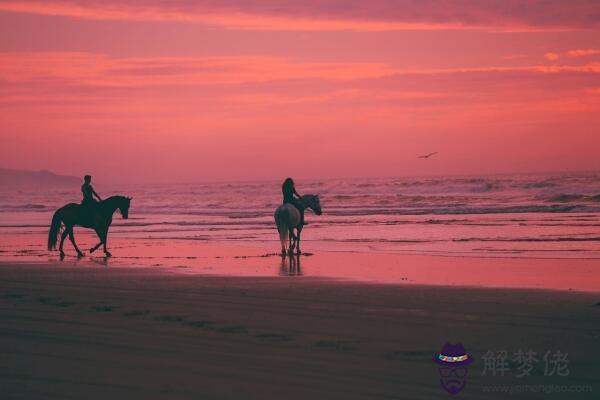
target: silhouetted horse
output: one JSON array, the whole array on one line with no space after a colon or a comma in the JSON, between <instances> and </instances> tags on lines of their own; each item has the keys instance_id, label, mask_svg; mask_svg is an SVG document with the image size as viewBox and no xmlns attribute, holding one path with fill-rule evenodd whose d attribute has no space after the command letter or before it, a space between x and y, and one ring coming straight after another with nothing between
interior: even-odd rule
<instances>
[{"instance_id":1,"label":"silhouetted horse","mask_svg":"<svg viewBox=\"0 0 600 400\"><path fill-rule=\"evenodd\" d=\"M58 235L61 230L62 224L64 224L59 249L61 257L64 257L63 244L67 234L80 258L83 254L76 245L73 230L74 226L81 226L87 228L94 229L100 239L100 243L89 250L91 254L102 245L104 252L107 257L111 256L107 249L107 241L108 231L112 221L112 217L115 211L119 210L123 218L127 219L131 201L131 198L120 196L112 196L92 206L96 208L92 211L90 206L73 203L68 204L56 211L52 219L48 239L48 250L54 250L58 239Z\"/></svg>"},{"instance_id":2,"label":"silhouetted horse","mask_svg":"<svg viewBox=\"0 0 600 400\"><path fill-rule=\"evenodd\" d=\"M300 223L301 219L301 215L307 208L313 210L318 215L322 214L319 197L318 195L312 195L308 194L301 197L297 204L306 206L298 208L289 203L283 204L277 208L274 215L281 242L283 256L287 253L286 245L289 237L289 253L292 254L295 247L299 255L301 253L300 246L300 235L303 227ZM296 228L296 234L293 233Z\"/></svg>"}]
</instances>

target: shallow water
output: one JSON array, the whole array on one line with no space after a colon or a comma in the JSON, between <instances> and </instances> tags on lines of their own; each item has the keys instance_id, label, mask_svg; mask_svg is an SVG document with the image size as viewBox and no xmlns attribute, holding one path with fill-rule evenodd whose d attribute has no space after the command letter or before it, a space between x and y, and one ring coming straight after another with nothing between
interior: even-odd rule
<instances>
[{"instance_id":1,"label":"shallow water","mask_svg":"<svg viewBox=\"0 0 600 400\"><path fill-rule=\"evenodd\" d=\"M301 193L320 193L323 215L307 214L307 220L310 224L303 233L303 248L308 251L326 250L377 253L427 254L486 257L600 258L600 173L478 177L429 178L345 179L297 182ZM133 196L130 218L124 221L116 214L110 238L152 239L160 242L175 239L209 242L222 242L263 246L277 250L279 246L272 215L281 198L280 182L263 182L111 186L96 181L95 186L105 198L116 193ZM0 194L0 236L21 236L23 245L45 245L27 239L27 235L42 235L46 233L53 211L65 203L80 201L79 187L69 189L18 191L3 190Z\"/></svg>"}]
</instances>

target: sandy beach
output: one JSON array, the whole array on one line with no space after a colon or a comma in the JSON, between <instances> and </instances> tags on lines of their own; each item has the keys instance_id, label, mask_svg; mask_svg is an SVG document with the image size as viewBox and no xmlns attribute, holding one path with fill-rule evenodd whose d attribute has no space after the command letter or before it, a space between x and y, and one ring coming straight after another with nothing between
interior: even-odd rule
<instances>
[{"instance_id":1,"label":"sandy beach","mask_svg":"<svg viewBox=\"0 0 600 400\"><path fill-rule=\"evenodd\" d=\"M117 398L138 399L163 398L252 398L354 398L361 399L392 398L430 399L450 396L440 387L437 366L432 361L446 341L462 343L475 362L470 366L466 386L460 396L475 399L510 398L592 398L599 387L600 295L599 291L555 290L364 282L313 276L226 276L172 272L176 269L92 262L67 259L63 262L3 262L0 266L0 384L4 398L17 399ZM512 355L518 351L534 351L538 356L530 376L517 377L519 364ZM553 364L545 365L544 353L568 353L568 374L551 373ZM504 377L485 363L486 355L502 351L509 352ZM338 267L349 258L333 253L326 258L313 258L313 264L323 260ZM411 258L396 254L399 261L410 262ZM455 258L453 266L460 271L460 259ZM253 258L242 258L237 262L249 264Z\"/></svg>"}]
</instances>

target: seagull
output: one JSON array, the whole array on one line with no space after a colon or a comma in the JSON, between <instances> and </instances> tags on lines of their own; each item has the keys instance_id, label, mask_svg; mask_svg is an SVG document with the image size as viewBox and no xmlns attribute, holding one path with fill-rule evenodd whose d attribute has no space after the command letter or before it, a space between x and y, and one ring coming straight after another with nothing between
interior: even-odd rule
<instances>
[{"instance_id":1,"label":"seagull","mask_svg":"<svg viewBox=\"0 0 600 400\"><path fill-rule=\"evenodd\" d=\"M428 159L430 157L438 153L439 152L434 152L424 155L418 156L418 158Z\"/></svg>"}]
</instances>

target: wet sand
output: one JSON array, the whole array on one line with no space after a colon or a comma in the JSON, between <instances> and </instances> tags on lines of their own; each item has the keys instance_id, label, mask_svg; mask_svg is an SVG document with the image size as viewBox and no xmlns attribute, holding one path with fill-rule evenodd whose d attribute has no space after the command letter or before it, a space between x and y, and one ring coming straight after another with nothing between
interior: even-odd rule
<instances>
[{"instance_id":1,"label":"wet sand","mask_svg":"<svg viewBox=\"0 0 600 400\"><path fill-rule=\"evenodd\" d=\"M475 361L470 367L467 384L460 396L471 399L506 398L505 392L489 393L490 386L530 387L526 393L513 393L510 398L541 398L549 396L538 388L565 387L580 393L554 393L553 398L593 398L600 390L598 382L600 349L600 292L589 292L525 289L364 283L305 276L216 276L196 274L176 274L160 268L120 265L117 269L87 261L82 264L50 262L0 263L0 383L3 398L35 399L106 398L147 399L155 398L344 399L406 398L417 399L449 398L440 387L437 369L432 360L446 341L462 342ZM531 377L515 378L516 364L512 362L506 376L483 375L485 352L506 350L510 353L520 350L536 350L539 360ZM569 376L544 376L543 353L557 350L568 354ZM333 254L327 262L337 262ZM252 259L237 259L242 264Z\"/></svg>"},{"instance_id":2,"label":"wet sand","mask_svg":"<svg viewBox=\"0 0 600 400\"><path fill-rule=\"evenodd\" d=\"M326 251L316 248L317 243L308 240L303 246L305 253L299 258L281 258L278 252L280 243L274 241L265 243L255 242L246 243L171 239L136 239L117 234L110 241L113 258L105 259L101 250L78 259L70 242L65 244L66 258L61 261L56 251L48 252L44 246L46 236L38 233L4 235L0 244L0 263L27 262L42 262L70 267L104 266L108 268L125 268L150 267L166 274L211 275L239 277L260 277L297 276L369 283L388 284L415 284L422 285L549 289L600 292L599 258L547 258L525 257L519 254L485 257L476 255L460 256L444 253L438 255L373 252L355 252L352 246L342 246L336 251ZM78 237L79 248L86 250L96 244L97 238L83 229Z\"/></svg>"}]
</instances>

